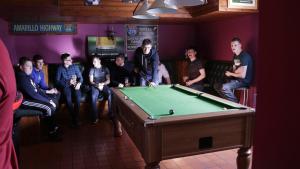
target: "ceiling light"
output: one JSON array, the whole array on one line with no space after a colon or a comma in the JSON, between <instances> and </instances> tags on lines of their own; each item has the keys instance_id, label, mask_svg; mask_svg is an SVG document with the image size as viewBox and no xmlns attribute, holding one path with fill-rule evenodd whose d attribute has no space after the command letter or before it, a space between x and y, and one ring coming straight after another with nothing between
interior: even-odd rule
<instances>
[{"instance_id":1,"label":"ceiling light","mask_svg":"<svg viewBox=\"0 0 300 169\"><path fill-rule=\"evenodd\" d=\"M177 8L172 2L171 0L169 3L165 3L165 1L163 0L157 0L153 2L147 11L148 13L152 14L156 14L171 13L175 13L177 12Z\"/></svg>"},{"instance_id":2,"label":"ceiling light","mask_svg":"<svg viewBox=\"0 0 300 169\"><path fill-rule=\"evenodd\" d=\"M133 12L133 16L131 17L138 19L158 19L159 17L152 14L147 13L147 9L149 8L148 0L144 0L143 4L142 5L139 9L137 9L140 3L141 2L143 2L141 1L143 0L139 1L134 11Z\"/></svg>"}]
</instances>

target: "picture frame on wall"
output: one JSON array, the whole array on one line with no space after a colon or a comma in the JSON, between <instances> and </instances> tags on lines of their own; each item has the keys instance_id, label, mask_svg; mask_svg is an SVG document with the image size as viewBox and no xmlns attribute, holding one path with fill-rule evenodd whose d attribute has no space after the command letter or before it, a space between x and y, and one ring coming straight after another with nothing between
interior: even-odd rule
<instances>
[{"instance_id":1,"label":"picture frame on wall","mask_svg":"<svg viewBox=\"0 0 300 169\"><path fill-rule=\"evenodd\" d=\"M232 8L245 9L258 9L258 0L228 0L228 8Z\"/></svg>"}]
</instances>

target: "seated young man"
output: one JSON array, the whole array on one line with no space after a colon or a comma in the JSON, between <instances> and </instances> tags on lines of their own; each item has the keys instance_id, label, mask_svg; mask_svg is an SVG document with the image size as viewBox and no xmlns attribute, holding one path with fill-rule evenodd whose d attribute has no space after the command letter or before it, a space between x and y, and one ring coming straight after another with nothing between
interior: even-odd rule
<instances>
[{"instance_id":1,"label":"seated young man","mask_svg":"<svg viewBox=\"0 0 300 169\"><path fill-rule=\"evenodd\" d=\"M17 77L16 75L17 82L17 86L18 90L22 92L24 98L20 108L25 109L31 109L40 111L44 114L40 115L45 118L45 119L48 124L49 137L52 139L56 139L60 138L60 136L58 132L58 126L56 125L54 117L57 106L57 100L53 100L47 95L46 94L45 90L39 88L34 82L31 77L32 69L32 61L26 57L21 57L19 62L20 66L20 71L17 72Z\"/></svg>"},{"instance_id":2,"label":"seated young man","mask_svg":"<svg viewBox=\"0 0 300 169\"><path fill-rule=\"evenodd\" d=\"M40 55L34 55L33 58L33 70L31 76L33 80L41 89L46 90L46 93L49 94L59 94L58 90L55 88L51 88L46 84L43 70L44 60L42 56Z\"/></svg>"},{"instance_id":3,"label":"seated young man","mask_svg":"<svg viewBox=\"0 0 300 169\"><path fill-rule=\"evenodd\" d=\"M202 81L205 77L205 70L200 60L196 57L197 53L196 49L192 47L188 47L190 48L187 48L186 55L190 62L189 61L188 68L188 76L184 76L183 79L183 80L185 83L185 85L196 90L202 91L203 89L203 83Z\"/></svg>"},{"instance_id":4,"label":"seated young man","mask_svg":"<svg viewBox=\"0 0 300 169\"><path fill-rule=\"evenodd\" d=\"M252 80L253 70L253 62L252 58L247 52L243 51L241 41L239 38L236 37L231 40L231 49L234 55L233 56L232 65L233 63L232 71L227 71L225 72L225 76L230 79L229 82L222 84L215 84L214 87L221 97L234 102L238 102L238 100L235 95L234 96L233 90L241 87L249 87L250 84Z\"/></svg>"},{"instance_id":5,"label":"seated young man","mask_svg":"<svg viewBox=\"0 0 300 169\"><path fill-rule=\"evenodd\" d=\"M110 82L110 74L109 69L101 65L101 61L99 57L95 55L93 58L93 67L90 69L89 74L89 79L91 86L91 94L92 114L92 121L95 125L98 121L99 117L98 118L97 100L100 94L104 94L108 101L108 113L109 117L113 122L115 130L115 136L120 136L122 135L122 131L120 125L112 111L111 105L112 97L112 92L108 85Z\"/></svg>"},{"instance_id":6,"label":"seated young man","mask_svg":"<svg viewBox=\"0 0 300 169\"><path fill-rule=\"evenodd\" d=\"M125 59L124 55L121 54L117 56L115 61L115 65L111 70L111 81L110 85L113 87L122 87L126 86L126 87L130 86L133 82L132 73L132 68L126 61L125 63Z\"/></svg>"},{"instance_id":7,"label":"seated young man","mask_svg":"<svg viewBox=\"0 0 300 169\"><path fill-rule=\"evenodd\" d=\"M74 128L78 128L79 126L79 121L78 117L79 115L80 105L81 93L80 88L83 81L83 78L78 66L72 64L72 59L70 55L71 54L65 53L61 55L61 59L63 63L58 67L56 75L56 83L58 87L62 92L63 96L65 97L68 110L72 117L72 127ZM76 96L75 97L75 106L73 106L72 99L72 95Z\"/></svg>"}]
</instances>

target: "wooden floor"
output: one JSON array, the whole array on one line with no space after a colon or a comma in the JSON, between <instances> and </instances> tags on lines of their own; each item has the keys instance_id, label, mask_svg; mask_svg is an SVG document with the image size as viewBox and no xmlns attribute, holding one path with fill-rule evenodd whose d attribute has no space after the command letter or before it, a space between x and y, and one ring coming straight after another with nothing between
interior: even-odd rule
<instances>
[{"instance_id":1,"label":"wooden floor","mask_svg":"<svg viewBox=\"0 0 300 169\"><path fill-rule=\"evenodd\" d=\"M62 142L53 142L41 141L40 143L28 145L22 145L20 151L20 168L23 169L142 169L145 165L143 160L137 149L126 133L120 138L113 137L111 124L109 120L104 118L100 120L97 125L92 125L87 122L83 122L81 128L76 130L71 128L67 125L61 125L64 133ZM236 169L236 163L237 149L219 152L172 159L163 161L160 163L161 169ZM63 119L59 121L68 124Z\"/></svg>"}]
</instances>

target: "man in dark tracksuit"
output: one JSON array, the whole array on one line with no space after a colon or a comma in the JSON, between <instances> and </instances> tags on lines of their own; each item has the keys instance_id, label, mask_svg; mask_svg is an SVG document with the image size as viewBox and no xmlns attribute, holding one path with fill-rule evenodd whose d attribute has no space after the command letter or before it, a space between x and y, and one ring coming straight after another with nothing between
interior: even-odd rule
<instances>
[{"instance_id":1,"label":"man in dark tracksuit","mask_svg":"<svg viewBox=\"0 0 300 169\"><path fill-rule=\"evenodd\" d=\"M24 99L20 107L20 108L25 109L37 110L43 113L41 114L36 114L42 116L46 121L48 125L49 137L55 139L59 138L58 127L55 122L54 116L56 108L57 108L58 100L54 98L50 98L50 97L46 95L45 91L39 88L33 81L31 77L32 69L32 61L25 57L21 57L23 58L20 58L20 71L17 72L17 86L18 90L22 92Z\"/></svg>"}]
</instances>

